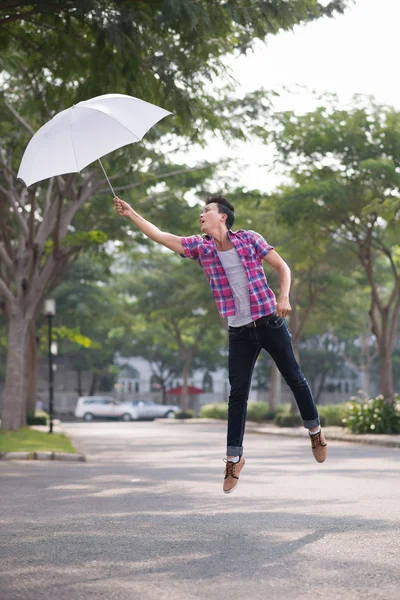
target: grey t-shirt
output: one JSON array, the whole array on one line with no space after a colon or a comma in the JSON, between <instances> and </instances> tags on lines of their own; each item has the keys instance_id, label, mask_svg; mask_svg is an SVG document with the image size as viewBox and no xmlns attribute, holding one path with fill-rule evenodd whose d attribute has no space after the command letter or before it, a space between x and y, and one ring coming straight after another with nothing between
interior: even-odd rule
<instances>
[{"instance_id":1,"label":"grey t-shirt","mask_svg":"<svg viewBox=\"0 0 400 600\"><path fill-rule=\"evenodd\" d=\"M250 306L249 289L249 282L244 267L238 254L235 248L222 252L217 252L220 260L224 269L231 288L234 300L236 315L228 317L228 326L239 327L251 322L252 318Z\"/></svg>"}]
</instances>

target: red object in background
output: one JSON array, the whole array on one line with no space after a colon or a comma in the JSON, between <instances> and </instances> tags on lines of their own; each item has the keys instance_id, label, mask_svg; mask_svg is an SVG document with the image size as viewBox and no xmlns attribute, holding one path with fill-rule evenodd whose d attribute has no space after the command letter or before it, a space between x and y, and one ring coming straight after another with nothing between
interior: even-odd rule
<instances>
[{"instance_id":1,"label":"red object in background","mask_svg":"<svg viewBox=\"0 0 400 600\"><path fill-rule=\"evenodd\" d=\"M199 394L204 393L204 389L193 387L195 386L188 385L187 387L187 391L188 395L195 395ZM176 395L174 396L182 395L183 387L184 386L178 386L167 391L167 395Z\"/></svg>"}]
</instances>

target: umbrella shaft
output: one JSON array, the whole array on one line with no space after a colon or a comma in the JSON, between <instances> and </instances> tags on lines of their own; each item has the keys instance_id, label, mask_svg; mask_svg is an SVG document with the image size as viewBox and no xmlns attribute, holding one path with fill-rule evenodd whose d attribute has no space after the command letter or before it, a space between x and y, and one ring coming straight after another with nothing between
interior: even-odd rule
<instances>
[{"instance_id":1,"label":"umbrella shaft","mask_svg":"<svg viewBox=\"0 0 400 600\"><path fill-rule=\"evenodd\" d=\"M98 159L98 160L103 171L107 181L109 185L114 197L116 196L116 195L112 186L105 170L100 159Z\"/></svg>"}]
</instances>

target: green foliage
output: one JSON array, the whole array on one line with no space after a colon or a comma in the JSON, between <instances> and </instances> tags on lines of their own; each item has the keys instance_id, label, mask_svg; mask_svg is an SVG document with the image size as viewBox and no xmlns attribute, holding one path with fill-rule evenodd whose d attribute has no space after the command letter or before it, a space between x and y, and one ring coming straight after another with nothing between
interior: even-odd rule
<instances>
[{"instance_id":1,"label":"green foliage","mask_svg":"<svg viewBox=\"0 0 400 600\"><path fill-rule=\"evenodd\" d=\"M28 426L37 425L44 425L44 427L47 423L47 420L45 416L36 416L28 415L26 419L26 423Z\"/></svg>"},{"instance_id":2,"label":"green foliage","mask_svg":"<svg viewBox=\"0 0 400 600\"><path fill-rule=\"evenodd\" d=\"M268 420L272 420L275 416L275 412L270 410L268 406L265 402L248 402L247 409L247 421L254 421L258 423Z\"/></svg>"},{"instance_id":3,"label":"green foliage","mask_svg":"<svg viewBox=\"0 0 400 600\"><path fill-rule=\"evenodd\" d=\"M380 395L375 398L370 399L367 401L354 397L346 405L346 413L344 419L344 424L352 433L363 434L396 434L400 433L400 396L396 394L394 404L390 405L384 401L383 396Z\"/></svg>"},{"instance_id":4,"label":"green foliage","mask_svg":"<svg viewBox=\"0 0 400 600\"><path fill-rule=\"evenodd\" d=\"M228 403L211 403L203 405L200 410L200 417L203 418L218 419L223 420L227 420L228 416Z\"/></svg>"},{"instance_id":5,"label":"green foliage","mask_svg":"<svg viewBox=\"0 0 400 600\"><path fill-rule=\"evenodd\" d=\"M24 80L33 80L40 92L53 81L53 90L44 107L37 98L34 108L39 108L38 113L59 105L61 97L68 97L70 105L82 99L112 91L128 94L164 105L174 112L174 128L195 140L202 136L206 128L217 130L223 118L226 122L225 128L241 133L245 120L236 106L224 108L216 99L217 91L206 94L208 83L224 76L224 89L233 87L227 75L223 57L232 52L245 53L259 40L283 30L290 30L296 24L343 12L349 2L345 0L333 0L326 6L316 0L287 1L239 0L232 2L211 2L207 0L124 0L116 2L111 0L80 0L76 2L34 2L27 6L25 2L12 2L0 11L0 21L4 32L0 39L1 70L8 72L12 67L22 75L9 82L10 87L20 98ZM22 18L27 10L28 19Z\"/></svg>"},{"instance_id":6,"label":"green foliage","mask_svg":"<svg viewBox=\"0 0 400 600\"><path fill-rule=\"evenodd\" d=\"M289 412L279 412L276 416L274 420L275 425L279 427L295 427L302 426L303 422L300 414L293 413ZM320 415L320 422L321 426L326 426L326 420L324 416Z\"/></svg>"},{"instance_id":7,"label":"green foliage","mask_svg":"<svg viewBox=\"0 0 400 600\"><path fill-rule=\"evenodd\" d=\"M281 413L276 415L274 422L278 427L297 427L302 425L303 423L300 415L296 414L288 413Z\"/></svg>"},{"instance_id":8,"label":"green foliage","mask_svg":"<svg viewBox=\"0 0 400 600\"><path fill-rule=\"evenodd\" d=\"M249 401L247 409L247 420L261 423L261 422L274 419L275 415L288 410L289 405L279 405L275 411L271 411L266 403L262 402ZM228 416L228 404L222 402L220 403L212 403L202 406L200 410L200 416L203 418L210 418L223 420L227 420Z\"/></svg>"},{"instance_id":9,"label":"green foliage","mask_svg":"<svg viewBox=\"0 0 400 600\"><path fill-rule=\"evenodd\" d=\"M183 411L177 411L174 416L175 419L190 419L195 417L195 414L193 410L187 410Z\"/></svg>"},{"instance_id":10,"label":"green foliage","mask_svg":"<svg viewBox=\"0 0 400 600\"><path fill-rule=\"evenodd\" d=\"M287 404L278 404L275 409L275 414L278 415L288 413L290 410L290 403L285 403Z\"/></svg>"},{"instance_id":11,"label":"green foliage","mask_svg":"<svg viewBox=\"0 0 400 600\"><path fill-rule=\"evenodd\" d=\"M326 426L337 426L344 427L343 419L345 418L346 412L346 404L329 404L325 405L318 405L318 412L320 417L324 422Z\"/></svg>"},{"instance_id":12,"label":"green foliage","mask_svg":"<svg viewBox=\"0 0 400 600\"><path fill-rule=\"evenodd\" d=\"M292 184L281 188L279 196L281 221L290 227L297 224L307 228L317 229L333 242L347 245L357 259L367 281L370 300L369 310L370 326L376 338L380 354L385 357L381 364L381 389L386 399L393 396L391 377L392 363L386 357L392 355L400 308L399 298L400 268L398 261L398 233L400 222L400 175L398 166L400 159L400 112L391 107L378 104L374 99L355 97L352 106L346 110L338 106L337 98L324 98L323 104L313 111L300 116L291 111L277 114L271 137L275 143L282 163L287 165Z\"/></svg>"}]
</instances>

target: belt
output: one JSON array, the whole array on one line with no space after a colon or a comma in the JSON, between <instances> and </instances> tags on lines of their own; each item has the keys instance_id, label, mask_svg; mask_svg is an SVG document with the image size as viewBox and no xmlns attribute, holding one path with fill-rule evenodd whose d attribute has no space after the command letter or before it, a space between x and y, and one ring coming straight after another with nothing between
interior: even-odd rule
<instances>
[{"instance_id":1,"label":"belt","mask_svg":"<svg viewBox=\"0 0 400 600\"><path fill-rule=\"evenodd\" d=\"M260 318L247 324L243 325L243 327L248 328L255 328L264 325L274 318L276 316L276 312L274 310L274 312Z\"/></svg>"}]
</instances>

